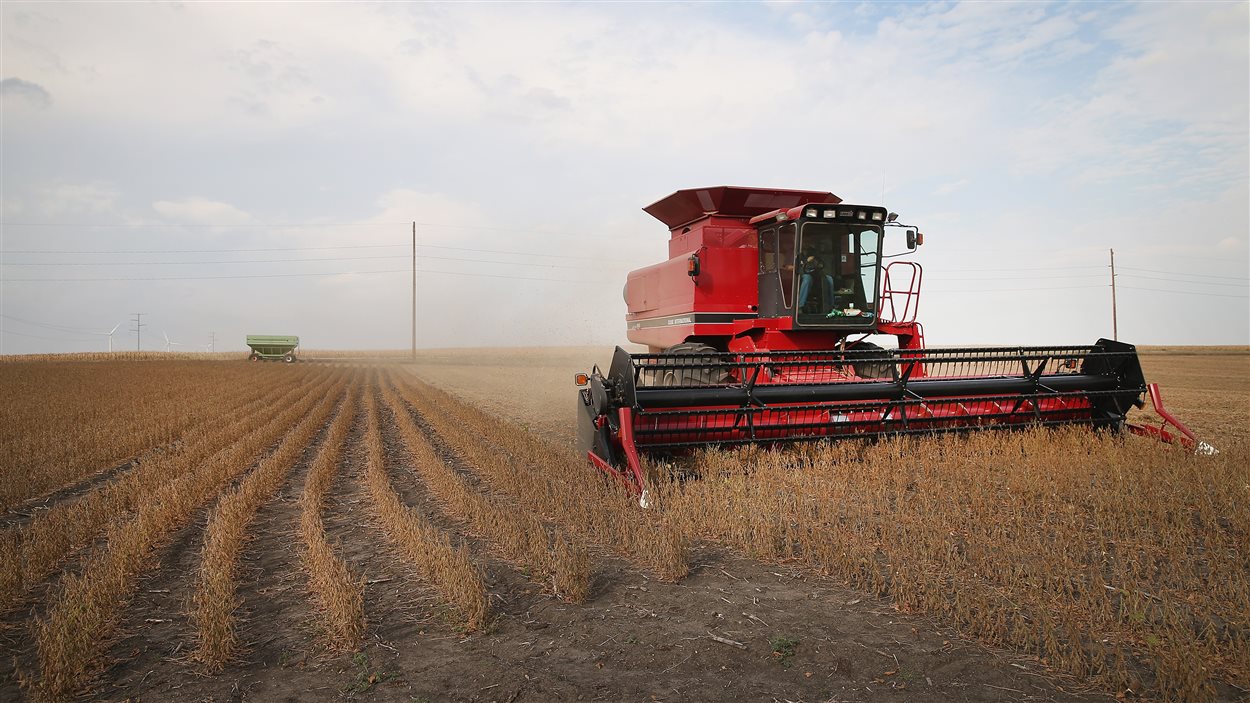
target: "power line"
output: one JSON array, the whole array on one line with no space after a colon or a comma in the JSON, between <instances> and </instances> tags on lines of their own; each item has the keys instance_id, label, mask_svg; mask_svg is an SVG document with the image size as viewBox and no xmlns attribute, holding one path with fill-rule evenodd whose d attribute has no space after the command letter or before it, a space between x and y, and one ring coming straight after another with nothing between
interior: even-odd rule
<instances>
[{"instance_id":1,"label":"power line","mask_svg":"<svg viewBox=\"0 0 1250 703\"><path fill-rule=\"evenodd\" d=\"M373 248L396 248L406 245L377 244L375 245L354 245L306 247L260 248L228 249L136 250L81 250L77 251L63 250L5 250L5 254L101 254L105 255L122 254L155 254L178 253L217 253L240 252L267 252L329 250Z\"/></svg>"},{"instance_id":2,"label":"power line","mask_svg":"<svg viewBox=\"0 0 1250 703\"><path fill-rule=\"evenodd\" d=\"M304 277L312 277L401 273L409 273L411 268L384 270L270 274L203 276L147 277L101 278L60 278L6 279L9 283L24 282L115 282L138 281L181 281ZM442 271L418 269L418 273L423 273L520 280L592 283L601 282L596 280L570 279L539 277L526 277L478 273Z\"/></svg>"},{"instance_id":3,"label":"power line","mask_svg":"<svg viewBox=\"0 0 1250 703\"><path fill-rule=\"evenodd\" d=\"M340 222L306 223L234 223L230 224L158 223L101 223L13 222L0 222L0 226L13 227L40 227L137 229L164 228L206 228L229 229L287 229L386 226L407 225L409 222L383 222L369 221L344 223Z\"/></svg>"},{"instance_id":4,"label":"power line","mask_svg":"<svg viewBox=\"0 0 1250 703\"><path fill-rule=\"evenodd\" d=\"M312 223L244 223L222 224L160 223L64 223L0 222L0 227L10 227L92 229L233 229L237 230L256 229L271 229L275 230L362 227L380 227L409 226L411 221L399 222ZM467 230L494 231L552 236L587 238L606 238L610 236L591 232L570 232L555 230L520 229L515 227L506 227L427 222L417 221L417 225L424 227Z\"/></svg>"},{"instance_id":5,"label":"power line","mask_svg":"<svg viewBox=\"0 0 1250 703\"><path fill-rule=\"evenodd\" d=\"M16 331L9 329L5 329L1 331L5 335L12 335L50 341L67 342L94 342L99 340L85 338L49 337L39 335L35 335Z\"/></svg>"},{"instance_id":6,"label":"power line","mask_svg":"<svg viewBox=\"0 0 1250 703\"><path fill-rule=\"evenodd\" d=\"M1235 276L1225 276L1210 274L1199 274L1176 271L1160 270L1146 269L1130 267L1119 267L1123 270L1139 271L1144 272L1177 275L1205 278L1214 278L1245 281L1250 281L1250 278Z\"/></svg>"},{"instance_id":7,"label":"power line","mask_svg":"<svg viewBox=\"0 0 1250 703\"><path fill-rule=\"evenodd\" d=\"M1085 278L1102 278L1104 274L1076 274L1064 276L1036 276L1030 275L1008 276L995 276L991 277L969 276L954 278L932 277L928 280L939 281L949 281L956 280L960 281L971 280L1017 280L1021 279L1040 280L1053 280Z\"/></svg>"},{"instance_id":8,"label":"power line","mask_svg":"<svg viewBox=\"0 0 1250 703\"><path fill-rule=\"evenodd\" d=\"M1246 300L1250 300L1250 295L1236 295L1190 291L1183 291L1153 288L1145 288L1126 286L1120 286L1121 288L1142 291L1146 291L1162 293L1192 295L1215 297L1236 298Z\"/></svg>"},{"instance_id":9,"label":"power line","mask_svg":"<svg viewBox=\"0 0 1250 703\"><path fill-rule=\"evenodd\" d=\"M1029 267L1005 267L983 268L958 269L948 268L942 268L942 272L998 272L1021 271L1062 271L1076 269L1105 269L1106 265L1082 265L1078 266Z\"/></svg>"},{"instance_id":10,"label":"power line","mask_svg":"<svg viewBox=\"0 0 1250 703\"><path fill-rule=\"evenodd\" d=\"M5 262L4 266L132 266L155 265L223 265L239 264L292 263L310 262L408 259L409 255L385 255L381 256L301 258L259 260L253 259L205 261L157 261L93 262ZM515 261L492 261L491 260L423 255L423 259L441 260L476 263L574 269L585 269L581 266Z\"/></svg>"},{"instance_id":11,"label":"power line","mask_svg":"<svg viewBox=\"0 0 1250 703\"><path fill-rule=\"evenodd\" d=\"M418 248L428 248L454 250L481 253L487 253L517 255L552 258L577 259L581 260L602 261L604 257L598 256L587 256L565 255L548 254L532 252L522 252L501 250L466 248L441 245L419 244Z\"/></svg>"},{"instance_id":12,"label":"power line","mask_svg":"<svg viewBox=\"0 0 1250 703\"><path fill-rule=\"evenodd\" d=\"M1022 291L1045 291L1060 292L1069 290L1073 290L1097 288L1103 288L1108 287L1105 285L1085 285L1081 286L1064 286L1058 287L1054 286L1021 288L989 288L967 289L926 289L925 293L976 293L999 292Z\"/></svg>"},{"instance_id":13,"label":"power line","mask_svg":"<svg viewBox=\"0 0 1250 703\"><path fill-rule=\"evenodd\" d=\"M4 254L75 255L167 254L232 253L248 253L331 250L373 248L400 248L408 245L353 245L348 246L269 248L235 249L131 250L117 250L113 251L89 250L76 251L64 250L6 250ZM419 244L417 248L427 248L469 252L526 256L532 257L602 261L604 257L596 256L560 255L534 252L472 248L441 245ZM45 265L24 262L10 265ZM375 258L407 258L407 255L395 256ZM306 260L338 260L328 258L324 259L303 259ZM139 263L159 263L157 262L135 262ZM119 264L126 262L109 262Z\"/></svg>"},{"instance_id":14,"label":"power line","mask_svg":"<svg viewBox=\"0 0 1250 703\"><path fill-rule=\"evenodd\" d=\"M1248 283L1229 283L1207 282L1161 277L1144 276L1135 274L1118 274L1122 277L1138 279L1152 280L1172 282L1178 282L1197 285L1215 286L1241 288L1246 288Z\"/></svg>"},{"instance_id":15,"label":"power line","mask_svg":"<svg viewBox=\"0 0 1250 703\"><path fill-rule=\"evenodd\" d=\"M0 317L25 324L46 328L53 330L77 334L87 334L100 335L106 333L83 329L46 323L24 319L5 314L0 314Z\"/></svg>"}]
</instances>

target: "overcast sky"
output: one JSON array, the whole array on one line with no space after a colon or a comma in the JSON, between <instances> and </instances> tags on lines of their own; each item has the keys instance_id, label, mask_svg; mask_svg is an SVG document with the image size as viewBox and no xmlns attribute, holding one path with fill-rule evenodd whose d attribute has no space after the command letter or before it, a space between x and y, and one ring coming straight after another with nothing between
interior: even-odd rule
<instances>
[{"instance_id":1,"label":"overcast sky","mask_svg":"<svg viewBox=\"0 0 1250 703\"><path fill-rule=\"evenodd\" d=\"M116 323L115 348L135 348L129 314L144 312L144 349L164 348L163 332L184 349L200 349L215 332L218 350L242 348L247 333L299 334L306 348L404 348L409 344L411 223L418 222L420 346L570 345L624 343L622 287L627 271L666 258L667 230L639 208L678 189L723 184L830 190L848 201L888 206L925 231L923 319L930 344L1089 343L1112 332L1107 249L1117 251L1120 338L1138 344L1250 344L1250 14L1247 3L563 4L5 3L0 47L3 353L103 350Z\"/></svg>"}]
</instances>

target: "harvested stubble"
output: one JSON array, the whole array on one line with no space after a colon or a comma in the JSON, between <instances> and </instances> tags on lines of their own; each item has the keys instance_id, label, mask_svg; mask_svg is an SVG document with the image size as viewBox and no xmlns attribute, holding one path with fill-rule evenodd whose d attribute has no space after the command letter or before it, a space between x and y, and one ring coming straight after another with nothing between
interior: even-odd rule
<instances>
[{"instance_id":1,"label":"harvested stubble","mask_svg":"<svg viewBox=\"0 0 1250 703\"><path fill-rule=\"evenodd\" d=\"M477 630L484 624L488 615L487 591L482 576L472 563L464 546L453 546L449 538L417 511L404 505L392 487L384 465L385 457L374 394L369 392L364 402L367 419L366 438L366 483L380 527L393 546L426 579L431 583L444 601L456 609L463 621L466 630ZM376 384L375 376L368 385Z\"/></svg>"},{"instance_id":2,"label":"harvested stubble","mask_svg":"<svg viewBox=\"0 0 1250 703\"><path fill-rule=\"evenodd\" d=\"M196 362L215 361L243 362L247 356L238 352L175 352L153 351L116 351L114 352L81 352L13 355L0 356L0 364L46 363L96 363L150 361L170 362L175 361L192 361Z\"/></svg>"},{"instance_id":3,"label":"harvested stubble","mask_svg":"<svg viewBox=\"0 0 1250 703\"><path fill-rule=\"evenodd\" d=\"M336 555L326 536L321 510L343 454L344 445L358 407L356 394L352 393L340 413L309 470L300 500L301 513L300 530L303 542L302 563L308 578L308 586L322 614L320 624L331 648L342 651L353 651L359 647L365 631L364 600L365 579L353 576L346 563Z\"/></svg>"},{"instance_id":4,"label":"harvested stubble","mask_svg":"<svg viewBox=\"0 0 1250 703\"><path fill-rule=\"evenodd\" d=\"M192 655L210 671L219 671L236 651L238 642L234 612L240 603L236 595L237 571L247 529L261 507L269 501L286 480L291 468L325 423L333 408L333 394L327 396L285 436L277 449L267 457L245 478L220 498L209 518L190 615L198 634L198 647ZM334 425L345 427L351 420L350 414L343 412L343 401Z\"/></svg>"},{"instance_id":5,"label":"harvested stubble","mask_svg":"<svg viewBox=\"0 0 1250 703\"><path fill-rule=\"evenodd\" d=\"M219 419L224 408L232 408L252 398L256 383L272 388L283 379L277 372L248 373L247 366L182 362L138 364L0 364L0 427L7 428L0 436L0 509L34 498L122 462L152 448L158 448L191 434Z\"/></svg>"},{"instance_id":6,"label":"harvested stubble","mask_svg":"<svg viewBox=\"0 0 1250 703\"><path fill-rule=\"evenodd\" d=\"M533 580L570 602L582 602L588 593L591 574L590 561L584 546L575 542L561 528L554 529L550 535L542 521L513 502L482 494L470 487L454 468L446 464L413 419L408 408L389 386L383 385L383 395L421 479L442 505L445 511L483 536L505 558L524 566Z\"/></svg>"},{"instance_id":7,"label":"harvested stubble","mask_svg":"<svg viewBox=\"0 0 1250 703\"><path fill-rule=\"evenodd\" d=\"M194 470L147 495L132 520L116 523L110 528L106 545L89 559L78 574L65 575L60 592L51 600L44 616L35 621L35 634L41 672L38 688L42 695L55 698L67 696L83 685L119 620L118 612L137 586L139 574L154 564L154 550L174 531L189 522L197 509L248 468L272 445L290 432L298 420L308 414L321 398L343 383L342 374L335 374L289 407L273 415L251 433L206 460Z\"/></svg>"},{"instance_id":8,"label":"harvested stubble","mask_svg":"<svg viewBox=\"0 0 1250 703\"><path fill-rule=\"evenodd\" d=\"M301 382L290 384L282 393L270 392L266 386L257 389L261 395L236 409L225 423L218 421L203 432L187 439L177 450L151 457L118 478L80 497L63 502L23 525L5 528L0 535L0 613L12 607L23 594L55 572L67 559L102 533L107 526L129 517L157 490L189 473L211 456L262 426L287 403L301 397L329 376L329 371L300 374Z\"/></svg>"},{"instance_id":9,"label":"harvested stubble","mask_svg":"<svg viewBox=\"0 0 1250 703\"><path fill-rule=\"evenodd\" d=\"M666 488L666 520L693 539L712 538L759 558L802 561L859 587L892 597L900 609L936 613L986 641L1038 655L1051 666L1088 678L1112 691L1148 692L1167 700L1204 701L1213 697L1215 680L1250 688L1250 509L1244 495L1250 480L1250 455L1244 442L1229 446L1217 457L1199 457L1137 438L1092 437L1084 430L883 441L875 445L847 443L777 452L756 449L706 453L698 460L703 479Z\"/></svg>"},{"instance_id":10,"label":"harvested stubble","mask_svg":"<svg viewBox=\"0 0 1250 703\"><path fill-rule=\"evenodd\" d=\"M526 509L559 524L586 543L606 545L664 580L678 580L688 573L683 536L664 525L655 511L642 511L618 484L605 482L596 472L588 470L583 459L549 445L513 423L483 412L430 385L412 378L398 386L400 393L457 453L467 458L480 477L498 491L509 494Z\"/></svg>"}]
</instances>

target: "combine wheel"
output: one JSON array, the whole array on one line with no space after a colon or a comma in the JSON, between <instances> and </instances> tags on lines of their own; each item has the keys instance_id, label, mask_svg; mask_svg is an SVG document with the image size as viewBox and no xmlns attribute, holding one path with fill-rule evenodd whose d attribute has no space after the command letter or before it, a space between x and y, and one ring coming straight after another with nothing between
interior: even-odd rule
<instances>
[{"instance_id":1,"label":"combine wheel","mask_svg":"<svg viewBox=\"0 0 1250 703\"><path fill-rule=\"evenodd\" d=\"M892 377L892 364L884 361L862 361L853 364L856 375L862 378L880 379ZM875 344L867 342L860 342L851 349L866 352L885 352L883 348Z\"/></svg>"},{"instance_id":2,"label":"combine wheel","mask_svg":"<svg viewBox=\"0 0 1250 703\"><path fill-rule=\"evenodd\" d=\"M689 368L666 369L656 374L663 374L656 379L661 386L690 386L715 385L729 383L732 379L728 370L706 366ZM675 345L664 350L663 354L689 356L692 364L713 364L718 358L716 349L701 343L687 342Z\"/></svg>"}]
</instances>

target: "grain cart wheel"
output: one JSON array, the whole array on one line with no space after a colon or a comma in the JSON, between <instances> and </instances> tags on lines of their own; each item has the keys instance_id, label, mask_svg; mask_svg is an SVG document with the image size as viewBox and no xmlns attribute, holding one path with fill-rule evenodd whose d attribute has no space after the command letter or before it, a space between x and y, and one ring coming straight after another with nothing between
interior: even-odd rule
<instances>
[{"instance_id":1,"label":"grain cart wheel","mask_svg":"<svg viewBox=\"0 0 1250 703\"><path fill-rule=\"evenodd\" d=\"M718 360L718 351L712 347L701 343L687 342L675 345L664 350L663 354L688 356L692 364L702 364L706 366L695 366L691 368L667 369L661 372L663 375L657 379L657 385L668 386L694 386L713 385L729 383L732 379L728 370L709 366Z\"/></svg>"},{"instance_id":2,"label":"grain cart wheel","mask_svg":"<svg viewBox=\"0 0 1250 703\"><path fill-rule=\"evenodd\" d=\"M892 364L885 361L860 361L852 364L856 375L862 378L870 378L877 379L892 377ZM856 351L871 352L885 352L884 348L869 342L860 342L851 348Z\"/></svg>"},{"instance_id":3,"label":"grain cart wheel","mask_svg":"<svg viewBox=\"0 0 1250 703\"><path fill-rule=\"evenodd\" d=\"M254 351L248 358L248 362L255 362L260 361L261 358L259 354Z\"/></svg>"},{"instance_id":4,"label":"grain cart wheel","mask_svg":"<svg viewBox=\"0 0 1250 703\"><path fill-rule=\"evenodd\" d=\"M283 358L284 363L294 363L295 359L294 355L291 353L287 353Z\"/></svg>"}]
</instances>

